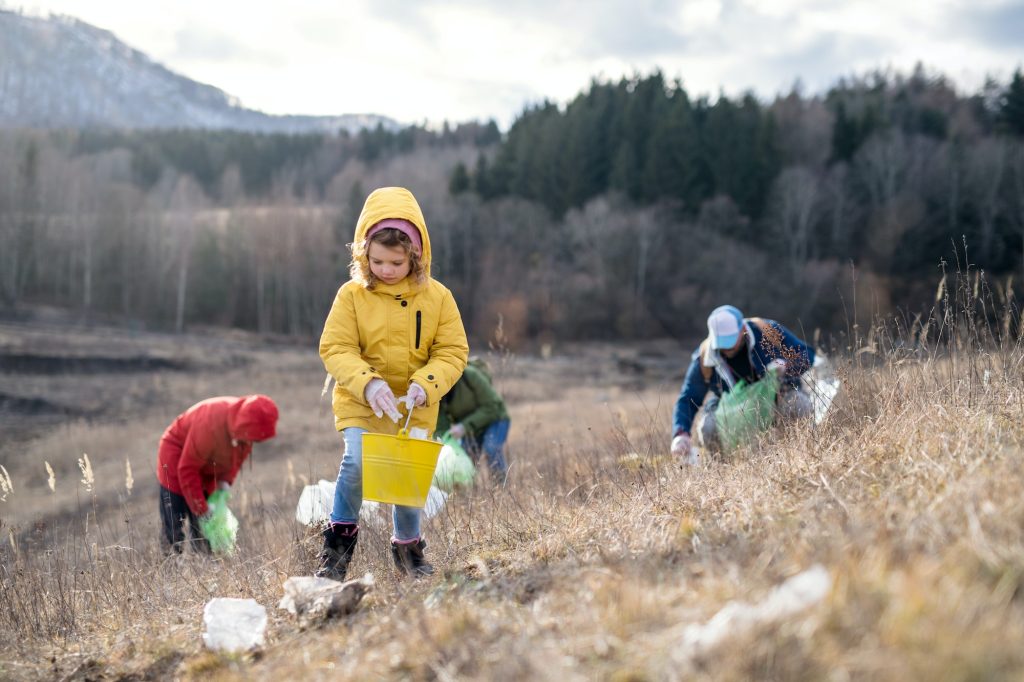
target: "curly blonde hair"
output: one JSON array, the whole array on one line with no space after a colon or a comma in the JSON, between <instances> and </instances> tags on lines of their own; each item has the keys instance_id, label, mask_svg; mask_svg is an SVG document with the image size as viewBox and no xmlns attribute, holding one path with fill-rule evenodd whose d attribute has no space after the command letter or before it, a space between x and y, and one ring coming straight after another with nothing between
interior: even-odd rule
<instances>
[{"instance_id":1,"label":"curly blonde hair","mask_svg":"<svg viewBox=\"0 0 1024 682\"><path fill-rule=\"evenodd\" d=\"M368 260L368 252L370 243L377 243L389 248L401 247L409 258L410 268L410 274L417 283L423 283L426 279L426 274L421 257L417 254L409 237L399 230L392 228L385 228L375 233L371 238L358 243L353 243L348 245L352 255L349 267L350 278L371 291L380 280L371 271Z\"/></svg>"}]
</instances>

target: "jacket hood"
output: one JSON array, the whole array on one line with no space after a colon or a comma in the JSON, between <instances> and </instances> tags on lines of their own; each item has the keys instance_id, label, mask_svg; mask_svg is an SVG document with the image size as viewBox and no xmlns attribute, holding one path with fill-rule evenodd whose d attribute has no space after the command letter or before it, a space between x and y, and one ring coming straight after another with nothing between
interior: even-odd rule
<instances>
[{"instance_id":1,"label":"jacket hood","mask_svg":"<svg viewBox=\"0 0 1024 682\"><path fill-rule=\"evenodd\" d=\"M271 439L276 433L276 425L279 414L278 409L273 400L264 395L255 394L241 398L231 409L229 420L229 432L234 439L256 442Z\"/></svg>"},{"instance_id":2,"label":"jacket hood","mask_svg":"<svg viewBox=\"0 0 1024 682\"><path fill-rule=\"evenodd\" d=\"M431 248L426 225L420 206L411 192L403 187L385 187L374 190L367 198L357 222L354 238L354 244L363 242L369 229L382 220L389 218L400 218L411 222L419 231L422 242L421 259L426 276L430 277Z\"/></svg>"}]
</instances>

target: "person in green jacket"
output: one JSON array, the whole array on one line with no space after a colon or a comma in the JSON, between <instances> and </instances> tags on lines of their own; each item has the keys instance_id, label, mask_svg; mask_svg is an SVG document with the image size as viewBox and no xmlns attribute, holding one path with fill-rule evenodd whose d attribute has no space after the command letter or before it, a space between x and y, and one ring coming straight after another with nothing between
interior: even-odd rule
<instances>
[{"instance_id":1,"label":"person in green jacket","mask_svg":"<svg viewBox=\"0 0 1024 682\"><path fill-rule=\"evenodd\" d=\"M436 430L439 434L447 432L449 436L460 440L475 463L482 452L486 457L493 476L502 484L506 481L508 468L504 453L504 447L508 437L510 421L504 401L494 388L488 375L476 366L475 362L471 359L460 379L441 401Z\"/></svg>"}]
</instances>

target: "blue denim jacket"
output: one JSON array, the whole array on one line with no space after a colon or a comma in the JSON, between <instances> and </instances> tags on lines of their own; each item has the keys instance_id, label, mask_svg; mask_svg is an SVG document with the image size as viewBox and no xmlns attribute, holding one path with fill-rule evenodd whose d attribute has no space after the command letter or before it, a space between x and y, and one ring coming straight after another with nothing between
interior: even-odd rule
<instances>
[{"instance_id":1,"label":"blue denim jacket","mask_svg":"<svg viewBox=\"0 0 1024 682\"><path fill-rule=\"evenodd\" d=\"M785 360L786 364L783 382L794 387L799 387L800 376L812 366L815 358L815 351L811 346L797 337L783 325L773 320L747 317L744 321L744 332L747 336L747 350L751 367L758 380L762 378L773 360ZM717 397L732 388L735 382L727 365L717 352L710 349L710 343L706 339L693 353L674 411L673 424L673 434L689 433L695 416L710 389Z\"/></svg>"}]
</instances>

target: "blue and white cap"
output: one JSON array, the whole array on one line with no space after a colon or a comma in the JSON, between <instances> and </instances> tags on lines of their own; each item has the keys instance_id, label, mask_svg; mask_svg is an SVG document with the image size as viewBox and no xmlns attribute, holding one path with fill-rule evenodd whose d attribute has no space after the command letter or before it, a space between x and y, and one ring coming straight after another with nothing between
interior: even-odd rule
<instances>
[{"instance_id":1,"label":"blue and white cap","mask_svg":"<svg viewBox=\"0 0 1024 682\"><path fill-rule=\"evenodd\" d=\"M715 350L729 349L735 346L743 327L743 315L738 309L730 305L724 305L715 309L709 316L707 321L711 348Z\"/></svg>"}]
</instances>

